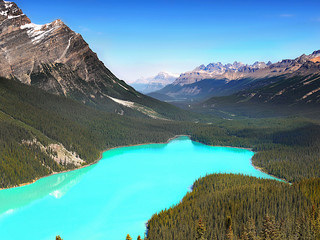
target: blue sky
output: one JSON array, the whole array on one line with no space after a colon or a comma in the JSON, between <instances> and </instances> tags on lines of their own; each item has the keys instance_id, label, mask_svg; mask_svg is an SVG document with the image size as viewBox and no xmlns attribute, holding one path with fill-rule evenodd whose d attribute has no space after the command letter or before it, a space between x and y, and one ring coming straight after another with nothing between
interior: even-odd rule
<instances>
[{"instance_id":1,"label":"blue sky","mask_svg":"<svg viewBox=\"0 0 320 240\"><path fill-rule=\"evenodd\" d=\"M250 64L256 61L278 61L285 58L294 58L304 53L308 54L320 48L320 0L293 0L246 1L166 0L141 0L137 1L129 0L67 0L44 1L36 0L15 0L17 4L34 23L41 24L47 23L59 18L75 31L81 33L90 46L104 63L111 70L120 78L130 82L142 76L146 77L154 75L161 71L180 73L191 70L200 65L212 62L230 62L239 61Z\"/></svg>"}]
</instances>

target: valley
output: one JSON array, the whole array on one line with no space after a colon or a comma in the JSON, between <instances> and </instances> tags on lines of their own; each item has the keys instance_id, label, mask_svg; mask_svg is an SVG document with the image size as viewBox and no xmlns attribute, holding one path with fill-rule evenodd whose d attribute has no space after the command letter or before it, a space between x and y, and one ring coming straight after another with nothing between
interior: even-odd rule
<instances>
[{"instance_id":1,"label":"valley","mask_svg":"<svg viewBox=\"0 0 320 240\"><path fill-rule=\"evenodd\" d=\"M150 94L154 96L159 96L160 100L172 102L174 99L178 100L183 99L189 103L194 101L198 102L202 102L212 97L217 97L228 96L246 91L250 91L262 88L266 93L270 94L267 88L272 88L279 81L282 85L277 86L280 91L273 93L277 96L281 96L283 92L288 91L287 86L294 90L294 86L290 85L294 81L302 83L307 88L314 91L314 98L319 98L317 93L319 82L318 76L320 65L317 60L320 55L320 51L314 51L312 54L299 56L295 59L288 59L273 63L256 62L252 65L244 64L240 62L235 62L232 64L212 63L206 66L202 65L191 71L180 75L173 83L166 86L162 89ZM310 83L315 84L312 86L306 86ZM303 101L307 96L301 99ZM313 79L310 81L307 79Z\"/></svg>"},{"instance_id":2,"label":"valley","mask_svg":"<svg viewBox=\"0 0 320 240\"><path fill-rule=\"evenodd\" d=\"M42 231L36 231L30 224L25 224L19 232L15 232L13 225L5 224L7 231L0 233L1 238L12 237L18 239L25 235L43 239L52 239L57 232L69 239L76 239L80 237L107 236L111 239L121 239L124 229L135 237L144 235L146 229L145 224L152 214L179 202L195 179L202 175L215 172L224 172L241 173L268 179L273 178L255 169L251 164L250 159L253 154L249 150L218 147L210 147L191 141L186 137L179 137L166 144L151 144L114 149L104 152L100 162L87 168L52 176L38 181L34 184L20 188L6 190L0 192L0 197L2 204L0 214L5 222L17 223L26 218L32 219L33 226L41 227ZM58 226L48 222L42 224L43 214L51 215L50 222L59 222ZM95 222L99 222L99 226L89 227ZM70 202L78 203L70 209ZM68 214L68 212L78 212L75 216ZM109 189L102 194L101 189ZM34 215L30 214L35 211L40 214ZM38 211L38 209L49 209L46 211ZM94 204L89 203L94 198ZM105 224L111 228L104 228ZM200 156L201 161L196 160ZM179 168L183 164L185 168ZM83 210L84 205L88 206ZM102 214L98 209L103 210ZM136 169L133 174L132 169Z\"/></svg>"},{"instance_id":3,"label":"valley","mask_svg":"<svg viewBox=\"0 0 320 240\"><path fill-rule=\"evenodd\" d=\"M191 239L212 240L318 240L320 236L320 73L319 49L295 58L276 61L257 61L252 64L214 62L179 75L163 71L153 77L138 79L130 85L116 76L100 59L82 35L73 30L63 21L58 19L46 24L34 24L15 2L0 1L0 237L7 240L28 239L50 240L59 235L65 239L123 239L128 234L137 239L139 235L146 240L187 240ZM140 35L150 40L156 51L163 41L153 39L152 34L146 37L140 28L138 33L131 29L133 41L123 38L120 42L133 42ZM137 55L133 61L125 63L124 74L129 74L135 66L143 66L143 56ZM148 53L151 69L162 58ZM109 44L117 29L105 24L111 35L103 44ZM160 67L170 67L177 60L168 58ZM101 34L78 26L86 36ZM132 61L128 47L118 52ZM136 48L142 52L150 43L141 44ZM185 48L184 59L190 61ZM112 14L113 5L109 6L108 14ZM107 23L119 24L120 20ZM126 32L127 23L121 31ZM158 26L154 31L163 29Z\"/></svg>"}]
</instances>

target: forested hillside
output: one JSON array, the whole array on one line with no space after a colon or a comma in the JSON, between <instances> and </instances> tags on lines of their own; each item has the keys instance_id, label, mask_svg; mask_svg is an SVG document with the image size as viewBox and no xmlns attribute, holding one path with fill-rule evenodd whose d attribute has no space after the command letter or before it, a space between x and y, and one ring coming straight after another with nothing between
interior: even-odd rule
<instances>
[{"instance_id":1,"label":"forested hillside","mask_svg":"<svg viewBox=\"0 0 320 240\"><path fill-rule=\"evenodd\" d=\"M1 78L0 83L0 165L1 187L8 187L31 181L36 178L55 172L76 167L72 164L61 164L52 160L55 153L48 148L44 150L42 146L47 147L51 144L61 143L68 151L73 152L87 164L93 162L99 158L100 151L111 147L151 142L164 142L175 135L185 132L185 126L173 121L165 121L146 119L138 119L111 114L93 109L82 104L63 97L56 96L43 91L14 81ZM36 140L35 144L26 144L26 142L32 142Z\"/></svg>"},{"instance_id":2,"label":"forested hillside","mask_svg":"<svg viewBox=\"0 0 320 240\"><path fill-rule=\"evenodd\" d=\"M253 158L254 165L260 167L265 171L293 183L293 184L238 175L222 174L207 176L196 181L193 186L193 191L187 194L181 202L169 209L154 215L148 222L148 240L167 239L189 240L196 239L223 239L263 240L270 239L275 240L294 239L303 240L307 239L316 240L320 239L320 157L320 127L317 121L298 118L287 118L285 119L251 119L232 121L217 121L206 126L199 124L192 129L192 139L206 144L252 148L256 153Z\"/></svg>"},{"instance_id":3,"label":"forested hillside","mask_svg":"<svg viewBox=\"0 0 320 240\"><path fill-rule=\"evenodd\" d=\"M218 145L239 147L252 148L256 153L253 158L254 165L260 167L265 171L280 178L286 179L287 181L294 182L305 178L320 177L320 166L319 162L320 150L320 126L318 121L314 121L297 118L285 118L283 119L259 119L231 121L223 121L211 125L203 126L200 125L194 128L192 134L192 139L210 145Z\"/></svg>"},{"instance_id":4,"label":"forested hillside","mask_svg":"<svg viewBox=\"0 0 320 240\"><path fill-rule=\"evenodd\" d=\"M296 118L278 119L260 119L229 121L214 119L209 124L201 123L167 121L126 117L95 110L82 104L63 97L52 95L38 89L9 80L1 79L0 86L1 156L1 176L2 180L1 187L14 186L54 172L76 167L71 163L67 164L51 160L53 155L49 149L41 150L41 146L60 143L69 151L74 153L87 164L98 159L100 151L110 147L151 142L164 142L175 135L180 134L191 135L193 140L212 145L220 145L252 148L258 152L253 159L255 164L272 174L290 181L295 181L307 177L319 177L318 155L319 149L319 126L317 121ZM35 138L38 143L31 146L22 143L33 141ZM19 157L22 154L24 158Z\"/></svg>"},{"instance_id":5,"label":"forested hillside","mask_svg":"<svg viewBox=\"0 0 320 240\"><path fill-rule=\"evenodd\" d=\"M291 185L272 180L259 179L252 177L238 175L222 174L215 174L200 179L194 183L192 192L188 193L178 205L154 215L148 222L148 240L167 239L187 240L196 239L215 239L219 240L230 239L258 239L263 240L270 239L274 240L295 239L310 239L315 240L320 238L320 227L319 222L320 218L319 205L319 179L308 180L299 184ZM200 218L202 223L199 223Z\"/></svg>"},{"instance_id":6,"label":"forested hillside","mask_svg":"<svg viewBox=\"0 0 320 240\"><path fill-rule=\"evenodd\" d=\"M228 96L220 97L214 97L207 100L200 104L196 104L190 108L196 112L211 113L215 114L225 112L229 113L229 116L248 116L254 118L289 116L298 116L296 115L319 118L320 114L319 110L320 98L320 78L319 73L313 73L315 74L275 77L261 80L252 84L246 89Z\"/></svg>"},{"instance_id":7,"label":"forested hillside","mask_svg":"<svg viewBox=\"0 0 320 240\"><path fill-rule=\"evenodd\" d=\"M78 167L70 162L53 160L57 153L47 147L53 144L61 144L69 151L84 161L81 165L97 161L100 151L110 147L152 142L163 142L178 134L189 134L192 139L206 144L228 146L253 148L256 153L253 159L254 164L265 171L294 183L293 185L272 181L233 175L216 175L205 177L195 183L193 192L188 194L180 205L154 216L149 223L149 239L194 239L200 217L206 226L205 236L209 239L222 239L233 234L235 239L244 238L249 229L255 229L256 236L261 236L265 229L266 222L282 236L287 236L281 239L311 239L318 231L313 219L318 219L318 213L312 213L312 206L319 209L319 182L320 170L319 157L320 127L318 121L300 118L258 119L251 119L227 121L222 119L206 118L207 123L195 122L182 122L126 117L97 110L63 97L52 95L40 90L10 80L0 79L0 187L9 187L28 182L51 173ZM295 237L300 234L300 238Z\"/></svg>"}]
</instances>

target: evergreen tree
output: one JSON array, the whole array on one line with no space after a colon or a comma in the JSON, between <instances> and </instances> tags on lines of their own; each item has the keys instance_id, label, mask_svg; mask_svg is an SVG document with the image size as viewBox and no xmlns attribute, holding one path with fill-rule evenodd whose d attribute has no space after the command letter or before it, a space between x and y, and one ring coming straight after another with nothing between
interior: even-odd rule
<instances>
[{"instance_id":1,"label":"evergreen tree","mask_svg":"<svg viewBox=\"0 0 320 240\"><path fill-rule=\"evenodd\" d=\"M280 237L280 232L279 225L275 223L275 219L274 218L269 216L270 215L266 215L266 216L264 219L263 225L261 233L261 236L262 240L281 240Z\"/></svg>"},{"instance_id":2,"label":"evergreen tree","mask_svg":"<svg viewBox=\"0 0 320 240\"><path fill-rule=\"evenodd\" d=\"M127 233L126 240L132 240L131 236L128 234Z\"/></svg>"},{"instance_id":3,"label":"evergreen tree","mask_svg":"<svg viewBox=\"0 0 320 240\"><path fill-rule=\"evenodd\" d=\"M248 231L248 229L246 225L245 224L241 233L241 240L249 240Z\"/></svg>"},{"instance_id":4,"label":"evergreen tree","mask_svg":"<svg viewBox=\"0 0 320 240\"><path fill-rule=\"evenodd\" d=\"M314 240L314 238L312 238L312 235L310 227L310 222L309 222L307 217L302 217L296 221L295 234L295 239L298 240Z\"/></svg>"},{"instance_id":5,"label":"evergreen tree","mask_svg":"<svg viewBox=\"0 0 320 240\"><path fill-rule=\"evenodd\" d=\"M320 239L320 217L319 215L320 213L316 211L314 206L313 206L311 211L309 215L309 222L311 230L312 231L310 231L313 238L317 240Z\"/></svg>"},{"instance_id":6,"label":"evergreen tree","mask_svg":"<svg viewBox=\"0 0 320 240\"><path fill-rule=\"evenodd\" d=\"M259 239L257 235L256 230L255 222L253 218L250 218L247 222L241 235L241 240L257 240Z\"/></svg>"},{"instance_id":7,"label":"evergreen tree","mask_svg":"<svg viewBox=\"0 0 320 240\"><path fill-rule=\"evenodd\" d=\"M229 240L233 240L234 238L234 236L232 226L232 222L231 217L227 217L226 224L226 239Z\"/></svg>"},{"instance_id":8,"label":"evergreen tree","mask_svg":"<svg viewBox=\"0 0 320 240\"><path fill-rule=\"evenodd\" d=\"M142 240L140 234L137 239L138 240Z\"/></svg>"},{"instance_id":9,"label":"evergreen tree","mask_svg":"<svg viewBox=\"0 0 320 240\"><path fill-rule=\"evenodd\" d=\"M64 240L59 236L60 235L56 236L56 240Z\"/></svg>"},{"instance_id":10,"label":"evergreen tree","mask_svg":"<svg viewBox=\"0 0 320 240\"><path fill-rule=\"evenodd\" d=\"M196 231L196 240L206 240L205 236L206 230L205 224L202 220L201 217L198 222L197 228Z\"/></svg>"},{"instance_id":11,"label":"evergreen tree","mask_svg":"<svg viewBox=\"0 0 320 240\"><path fill-rule=\"evenodd\" d=\"M303 232L302 234L303 228L303 226L302 219L300 218L296 221L295 226L295 239L298 240L302 240L303 238Z\"/></svg>"},{"instance_id":12,"label":"evergreen tree","mask_svg":"<svg viewBox=\"0 0 320 240\"><path fill-rule=\"evenodd\" d=\"M263 223L263 227L261 232L261 236L262 240L272 240L271 236L272 228L273 228L271 219L268 214L267 216L265 216Z\"/></svg>"}]
</instances>

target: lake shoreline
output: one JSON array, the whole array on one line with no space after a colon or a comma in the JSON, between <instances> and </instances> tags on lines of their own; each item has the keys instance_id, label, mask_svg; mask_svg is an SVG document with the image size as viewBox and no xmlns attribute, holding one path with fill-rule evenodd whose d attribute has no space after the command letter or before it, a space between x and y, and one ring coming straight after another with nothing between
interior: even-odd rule
<instances>
[{"instance_id":1,"label":"lake shoreline","mask_svg":"<svg viewBox=\"0 0 320 240\"><path fill-rule=\"evenodd\" d=\"M199 141L193 140L192 139L190 135L176 135L173 137L169 138L166 142L152 143L146 143L127 145L114 147L105 149L106 150L100 151L100 155L98 159L93 162L86 165L81 166L77 168L67 170L59 172L54 172L48 175L38 178L37 178L32 181L25 183L20 184L16 186L7 188L0 188L0 191L12 189L22 187L33 184L34 183L44 178L45 178L59 174L65 173L89 167L98 163L103 157L103 153L107 152L108 151L120 148L131 147L147 145L156 144L167 144L172 141L180 137L189 137L192 141L200 143L208 146L215 147L222 147L231 148L242 149L252 151L252 148L233 147L231 146L221 146L209 145ZM291 184L285 180L268 173L263 169L259 167L254 165L251 158L251 163L254 168L273 177L281 180L285 182Z\"/></svg>"},{"instance_id":2,"label":"lake shoreline","mask_svg":"<svg viewBox=\"0 0 320 240\"><path fill-rule=\"evenodd\" d=\"M251 158L251 165L257 170L264 173L277 179L281 180L286 183L291 185L292 183L288 181L287 180L276 176L269 173L264 169L255 165L254 164Z\"/></svg>"},{"instance_id":3,"label":"lake shoreline","mask_svg":"<svg viewBox=\"0 0 320 240\"><path fill-rule=\"evenodd\" d=\"M111 150L120 148L129 147L140 146L152 144L167 144L171 141L177 138L186 136L187 137L191 137L188 135L176 135L176 136L169 138L166 142L152 143L146 143L127 145L120 146L104 149L106 150L100 151L99 158L93 162L76 168L62 171L60 172L54 172L48 175L42 176L44 177L37 178L29 182L23 183L16 186L11 187L7 188L0 188L0 191L5 190L7 190L21 187L29 185L34 183L44 178L56 175L82 169L97 164L103 157L103 153Z\"/></svg>"},{"instance_id":4,"label":"lake shoreline","mask_svg":"<svg viewBox=\"0 0 320 240\"><path fill-rule=\"evenodd\" d=\"M272 177L283 181L284 182L288 184L292 184L291 182L287 181L287 180L276 176L271 174L272 173L269 173L264 169L261 167L254 165L253 160L252 162L252 157L250 161L251 163L251 164L255 169ZM225 146L209 145L207 144L196 140L192 140L190 136L188 135L182 135L185 136L189 136L192 141L200 143L208 146L217 147L221 147L232 148L248 150L253 152L253 148L236 147L230 146ZM255 154L258 152L254 152Z\"/></svg>"}]
</instances>

